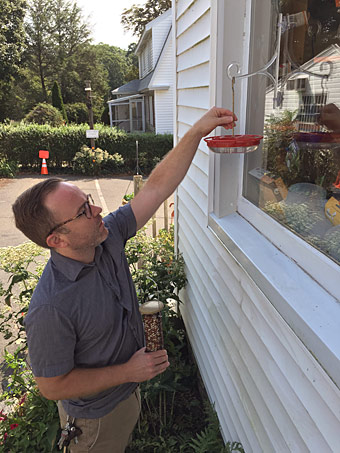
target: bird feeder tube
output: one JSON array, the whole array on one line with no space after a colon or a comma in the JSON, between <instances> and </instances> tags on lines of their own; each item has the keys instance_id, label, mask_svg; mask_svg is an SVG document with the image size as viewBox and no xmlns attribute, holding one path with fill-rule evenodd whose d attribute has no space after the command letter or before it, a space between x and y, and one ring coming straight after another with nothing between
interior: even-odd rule
<instances>
[{"instance_id":1,"label":"bird feeder tube","mask_svg":"<svg viewBox=\"0 0 340 453\"><path fill-rule=\"evenodd\" d=\"M164 307L163 303L157 300L153 300L145 303L140 306L139 310L142 315L143 319L144 328L146 343L146 352L151 352L160 350L164 348L163 332L162 323L162 318L161 311Z\"/></svg>"}]
</instances>

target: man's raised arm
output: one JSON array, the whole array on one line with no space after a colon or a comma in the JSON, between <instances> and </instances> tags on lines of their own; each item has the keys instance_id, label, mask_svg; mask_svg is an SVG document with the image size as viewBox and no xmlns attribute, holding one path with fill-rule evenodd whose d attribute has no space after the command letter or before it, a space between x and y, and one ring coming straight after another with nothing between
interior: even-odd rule
<instances>
[{"instance_id":1,"label":"man's raised arm","mask_svg":"<svg viewBox=\"0 0 340 453\"><path fill-rule=\"evenodd\" d=\"M157 166L151 174L142 190L138 194L131 202L131 206L135 216L137 224L137 229L140 229L151 217L162 203L172 194L187 173L201 139L207 135L218 126L222 126L227 129L231 129L237 119L229 110L221 108L213 107L201 119L196 122L180 141L165 157Z\"/></svg>"}]
</instances>

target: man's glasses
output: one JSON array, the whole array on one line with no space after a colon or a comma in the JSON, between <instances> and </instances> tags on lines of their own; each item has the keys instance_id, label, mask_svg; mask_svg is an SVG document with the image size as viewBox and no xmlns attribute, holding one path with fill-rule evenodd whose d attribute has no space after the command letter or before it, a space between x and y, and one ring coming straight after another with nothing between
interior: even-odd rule
<instances>
[{"instance_id":1,"label":"man's glasses","mask_svg":"<svg viewBox=\"0 0 340 453\"><path fill-rule=\"evenodd\" d=\"M84 215L87 217L85 218L91 219L92 217L92 212L91 207L94 203L93 199L90 193L89 195L88 193L86 202L84 204L84 209L83 211L72 218L65 221L57 225L51 229L47 236L47 237L51 234L57 229L74 220L75 220Z\"/></svg>"}]
</instances>

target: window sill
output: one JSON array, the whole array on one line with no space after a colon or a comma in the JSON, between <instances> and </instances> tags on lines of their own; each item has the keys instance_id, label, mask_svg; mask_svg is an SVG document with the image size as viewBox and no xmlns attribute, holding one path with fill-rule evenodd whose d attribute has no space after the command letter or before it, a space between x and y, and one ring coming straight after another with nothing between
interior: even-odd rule
<instances>
[{"instance_id":1,"label":"window sill","mask_svg":"<svg viewBox=\"0 0 340 453\"><path fill-rule=\"evenodd\" d=\"M268 299L294 332L316 359L340 389L340 337L338 333L340 317L340 305L335 298L331 295L292 260L276 247L240 215L236 213L220 218L213 214L209 214L208 227Z\"/></svg>"}]
</instances>

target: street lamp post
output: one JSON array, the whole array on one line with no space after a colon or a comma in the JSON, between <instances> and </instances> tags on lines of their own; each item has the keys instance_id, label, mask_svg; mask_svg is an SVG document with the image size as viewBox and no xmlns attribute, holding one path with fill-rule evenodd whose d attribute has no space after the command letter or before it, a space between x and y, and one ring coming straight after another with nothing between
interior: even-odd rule
<instances>
[{"instance_id":1,"label":"street lamp post","mask_svg":"<svg viewBox=\"0 0 340 453\"><path fill-rule=\"evenodd\" d=\"M91 86L91 82L90 80L86 80L85 82L86 102L89 114L89 123L90 129L94 130L93 112L92 105ZM96 149L95 148L95 139L90 137L90 141L92 150Z\"/></svg>"}]
</instances>

